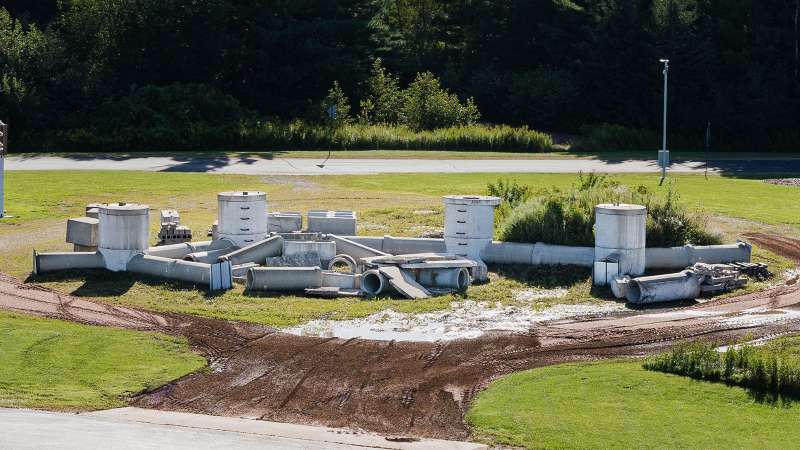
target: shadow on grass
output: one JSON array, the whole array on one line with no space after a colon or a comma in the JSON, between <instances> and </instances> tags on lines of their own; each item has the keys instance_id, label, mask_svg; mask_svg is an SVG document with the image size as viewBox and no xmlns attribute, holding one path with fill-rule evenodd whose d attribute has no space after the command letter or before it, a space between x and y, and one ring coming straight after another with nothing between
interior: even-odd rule
<instances>
[{"instance_id":1,"label":"shadow on grass","mask_svg":"<svg viewBox=\"0 0 800 450\"><path fill-rule=\"evenodd\" d=\"M571 286L587 280L590 275L590 271L587 267L563 265L537 265L505 264L503 265L490 265L489 270L504 278L519 282L532 287L539 287L549 289Z\"/></svg>"},{"instance_id":2,"label":"shadow on grass","mask_svg":"<svg viewBox=\"0 0 800 450\"><path fill-rule=\"evenodd\" d=\"M91 269L87 270L71 270L38 275L30 275L24 282L39 283L49 283L82 282L83 284L69 293L74 296L99 298L120 296L125 294L137 283L141 283L151 287L162 288L169 291L189 291L203 294L204 298L209 299L223 295L224 291L208 292L207 286L195 285L191 283L126 272L112 272L100 269Z\"/></svg>"}]
</instances>

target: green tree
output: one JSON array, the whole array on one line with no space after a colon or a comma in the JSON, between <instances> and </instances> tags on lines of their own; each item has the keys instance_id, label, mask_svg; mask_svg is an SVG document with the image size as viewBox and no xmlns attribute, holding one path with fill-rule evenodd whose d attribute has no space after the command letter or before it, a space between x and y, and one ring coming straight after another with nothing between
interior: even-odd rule
<instances>
[{"instance_id":1,"label":"green tree","mask_svg":"<svg viewBox=\"0 0 800 450\"><path fill-rule=\"evenodd\" d=\"M400 113L403 101L403 94L399 84L399 79L388 71L383 65L381 58L376 58L373 62L371 74L365 83L366 96L361 105L361 111L362 121L369 123L396 124L400 121Z\"/></svg>"},{"instance_id":2,"label":"green tree","mask_svg":"<svg viewBox=\"0 0 800 450\"><path fill-rule=\"evenodd\" d=\"M418 74L416 78L404 92L404 102L402 110L404 123L412 129L417 130L427 130L475 123L481 116L472 98L468 98L465 103L461 103L457 95L450 93L441 87L439 79L430 72L423 72Z\"/></svg>"},{"instance_id":3,"label":"green tree","mask_svg":"<svg viewBox=\"0 0 800 450\"><path fill-rule=\"evenodd\" d=\"M337 129L351 121L350 112L350 101L340 86L338 81L334 81L332 86L329 90L327 95L322 101L320 105L321 109L321 115L324 122L328 124L331 128Z\"/></svg>"}]
</instances>

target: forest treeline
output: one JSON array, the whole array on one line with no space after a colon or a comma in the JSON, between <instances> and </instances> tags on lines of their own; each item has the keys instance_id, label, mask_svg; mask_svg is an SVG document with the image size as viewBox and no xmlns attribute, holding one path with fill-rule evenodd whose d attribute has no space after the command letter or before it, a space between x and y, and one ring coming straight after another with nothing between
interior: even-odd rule
<instances>
[{"instance_id":1,"label":"forest treeline","mask_svg":"<svg viewBox=\"0 0 800 450\"><path fill-rule=\"evenodd\" d=\"M323 136L325 102L345 102L350 126L357 132L369 125L403 128L404 132L431 132L443 128L452 129L454 143L475 122L574 134L612 123L603 131L620 130L649 143L660 132L662 58L670 58L670 131L674 147L702 148L708 122L712 122L712 140L715 149L796 150L800 143L799 0L103 0L5 0L0 3L0 119L10 122L12 144L27 149L137 150L149 145L176 148L220 147L235 140L242 147L281 142L291 147L314 133ZM476 131L493 143L495 127L487 126ZM286 138L289 129L302 130Z\"/></svg>"}]
</instances>

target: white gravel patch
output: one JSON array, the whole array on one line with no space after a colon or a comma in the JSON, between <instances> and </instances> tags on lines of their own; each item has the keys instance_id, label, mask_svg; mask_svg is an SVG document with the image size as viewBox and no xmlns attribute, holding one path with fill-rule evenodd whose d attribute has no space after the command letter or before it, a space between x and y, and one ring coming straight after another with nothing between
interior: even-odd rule
<instances>
[{"instance_id":1,"label":"white gravel patch","mask_svg":"<svg viewBox=\"0 0 800 450\"><path fill-rule=\"evenodd\" d=\"M594 305L581 304L577 305L558 305L538 310L529 307L492 305L485 302L466 301L453 303L450 310L419 314L400 313L393 310L385 310L364 318L344 321L316 320L303 325L283 330L287 333L304 336L351 338L359 337L364 339L410 341L444 341L468 338L476 338L489 331L526 332L537 323L556 320L609 315L627 310L623 304L610 302Z\"/></svg>"}]
</instances>

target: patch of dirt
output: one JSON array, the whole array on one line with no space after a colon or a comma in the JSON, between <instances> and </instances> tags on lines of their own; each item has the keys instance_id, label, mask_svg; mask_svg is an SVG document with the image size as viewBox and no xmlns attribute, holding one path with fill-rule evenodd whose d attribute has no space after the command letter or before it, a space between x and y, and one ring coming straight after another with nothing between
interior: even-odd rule
<instances>
[{"instance_id":1,"label":"patch of dirt","mask_svg":"<svg viewBox=\"0 0 800 450\"><path fill-rule=\"evenodd\" d=\"M770 179L764 180L765 183L777 185L790 186L796 186L800 187L800 178L785 178L783 179Z\"/></svg>"},{"instance_id":2,"label":"patch of dirt","mask_svg":"<svg viewBox=\"0 0 800 450\"><path fill-rule=\"evenodd\" d=\"M748 233L744 235L748 240L777 254L790 259L796 262L800 263L800 240L772 234L760 233L756 232L754 233Z\"/></svg>"},{"instance_id":3,"label":"patch of dirt","mask_svg":"<svg viewBox=\"0 0 800 450\"><path fill-rule=\"evenodd\" d=\"M360 428L395 436L421 436L464 440L470 433L462 417L476 395L493 380L508 373L557 363L649 354L667 348L676 341L689 339L725 342L748 334L754 339L776 334L800 331L798 314L779 314L788 311L800 311L800 283L759 293L716 300L685 308L646 310L628 315L602 318L559 320L535 324L525 333L487 333L477 338L442 342L403 342L294 336L261 326L176 314L156 313L98 303L28 285L10 277L0 276L0 308L92 324L158 331L186 337L194 349L210 359L210 370L189 375L162 388L138 396L132 403L140 407L230 416L258 417L265 420ZM727 321L721 319L757 314L774 310L774 321Z\"/></svg>"}]
</instances>

